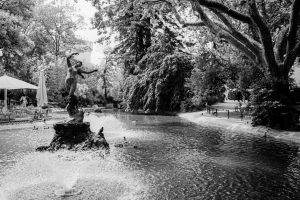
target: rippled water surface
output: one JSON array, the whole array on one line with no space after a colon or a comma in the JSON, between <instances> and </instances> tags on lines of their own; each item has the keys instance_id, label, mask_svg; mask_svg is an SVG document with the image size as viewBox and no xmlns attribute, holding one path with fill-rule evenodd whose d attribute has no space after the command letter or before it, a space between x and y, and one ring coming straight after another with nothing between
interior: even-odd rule
<instances>
[{"instance_id":1,"label":"rippled water surface","mask_svg":"<svg viewBox=\"0 0 300 200\"><path fill-rule=\"evenodd\" d=\"M101 115L88 115L86 120L91 122L91 129L96 132L103 126L105 136L111 147L110 154L106 156L102 151L96 152L76 152L62 151L54 153L45 153L33 152L37 146L49 144L54 133L52 129L45 129L41 127L37 130L26 129L4 130L0 131L0 199L6 200L11 199L32 199L36 200L49 199L62 199L55 195L55 191L61 188L74 188L82 193L65 199L160 199L204 199L229 200L266 199L277 200L292 199L300 199L300 157L298 144L286 143L272 139L265 139L258 136L240 133L223 132L219 130L205 128L188 122L177 117L116 114L103 114ZM124 136L130 144L123 148L117 148L113 146L123 141Z\"/></svg>"}]
</instances>

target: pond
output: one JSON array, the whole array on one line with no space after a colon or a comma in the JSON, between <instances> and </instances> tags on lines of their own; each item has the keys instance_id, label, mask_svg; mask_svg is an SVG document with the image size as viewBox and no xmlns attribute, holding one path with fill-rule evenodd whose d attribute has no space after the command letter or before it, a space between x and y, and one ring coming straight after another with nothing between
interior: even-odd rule
<instances>
[{"instance_id":1,"label":"pond","mask_svg":"<svg viewBox=\"0 0 300 200\"><path fill-rule=\"evenodd\" d=\"M159 200L166 199L205 199L209 200L238 199L248 200L267 199L300 199L300 157L299 144L293 143L287 143L270 138L266 140L260 136L242 133L223 131L216 129L202 127L175 116L149 116L115 113L113 114L92 114L86 117L86 120L91 122L91 129L96 132L102 125L104 129L104 134L111 148L109 156L100 151L77 152L61 151L53 153L42 153L34 151L37 146L49 144L53 136L53 130L39 127L39 130L26 129L0 130L0 199L32 200L47 199L62 199L54 193L60 188L75 188L81 193L65 199L155 199ZM130 145L123 148L114 147L114 144L122 143L124 136Z\"/></svg>"}]
</instances>

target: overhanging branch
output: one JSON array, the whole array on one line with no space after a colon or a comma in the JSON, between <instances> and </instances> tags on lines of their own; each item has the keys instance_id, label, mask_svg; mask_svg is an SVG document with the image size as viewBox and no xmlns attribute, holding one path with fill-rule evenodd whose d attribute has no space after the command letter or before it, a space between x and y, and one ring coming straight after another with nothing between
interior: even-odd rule
<instances>
[{"instance_id":1,"label":"overhanging branch","mask_svg":"<svg viewBox=\"0 0 300 200\"><path fill-rule=\"evenodd\" d=\"M275 50L275 56L277 63L282 63L284 59L284 55L286 54L286 48L287 36L286 38L289 29L288 26L286 27L284 27L278 35L277 39L276 40L274 48Z\"/></svg>"},{"instance_id":2,"label":"overhanging branch","mask_svg":"<svg viewBox=\"0 0 300 200\"><path fill-rule=\"evenodd\" d=\"M257 55L256 55L243 43L239 40L234 37L228 30L219 27L221 27L222 26L218 26L217 23L212 22L210 18L206 15L201 6L201 5L196 2L195 1L192 5L195 11L196 10L198 12L203 22L210 30L213 33L229 42L235 47L240 50L248 57L255 62L257 62Z\"/></svg>"},{"instance_id":3,"label":"overhanging branch","mask_svg":"<svg viewBox=\"0 0 300 200\"><path fill-rule=\"evenodd\" d=\"M299 14L300 10L300 0L295 0L292 6L291 13L290 21L289 26L288 39L287 52L289 52L295 47L296 43L297 30L299 22L298 19Z\"/></svg>"},{"instance_id":4,"label":"overhanging branch","mask_svg":"<svg viewBox=\"0 0 300 200\"><path fill-rule=\"evenodd\" d=\"M250 15L254 23L255 23L259 30L260 34L260 39L263 46L263 48L267 64L268 64L270 72L273 73L279 72L278 71L278 65L276 62L273 48L273 44L271 34L269 29L266 24L261 17L258 11L255 0L249 0L250 11Z\"/></svg>"},{"instance_id":5,"label":"overhanging branch","mask_svg":"<svg viewBox=\"0 0 300 200\"><path fill-rule=\"evenodd\" d=\"M208 17L204 12L203 9L202 9L200 4L196 2L193 2L192 5L193 9L197 11L201 19L206 26L210 29L212 33L217 34L218 34L219 30L218 26L215 25Z\"/></svg>"},{"instance_id":6,"label":"overhanging branch","mask_svg":"<svg viewBox=\"0 0 300 200\"><path fill-rule=\"evenodd\" d=\"M183 27L194 26L199 27L200 26L204 26L206 25L202 22L185 22L184 24L183 22Z\"/></svg>"},{"instance_id":7,"label":"overhanging branch","mask_svg":"<svg viewBox=\"0 0 300 200\"><path fill-rule=\"evenodd\" d=\"M234 27L226 17L221 13L214 9L211 11L214 12L221 20L227 27L230 32L231 35L251 51L256 55L256 60L255 58L254 62L263 61L263 56L262 58L261 51L262 47L261 46L258 42L254 41L251 42L250 39L249 39L240 32L235 29Z\"/></svg>"},{"instance_id":8,"label":"overhanging branch","mask_svg":"<svg viewBox=\"0 0 300 200\"><path fill-rule=\"evenodd\" d=\"M221 12L225 13L231 17L244 23L251 24L253 23L250 17L249 16L236 11L228 7L221 3L215 1L207 0L193 0L193 1L198 3L203 6L211 9L215 9Z\"/></svg>"},{"instance_id":9,"label":"overhanging branch","mask_svg":"<svg viewBox=\"0 0 300 200\"><path fill-rule=\"evenodd\" d=\"M173 4L169 2L165 3L168 4L172 10L176 18L182 26L182 27L195 26L205 26L205 24L204 23L200 21L201 22L188 22L184 21L182 17L180 15L176 9L174 5L171 5Z\"/></svg>"},{"instance_id":10,"label":"overhanging branch","mask_svg":"<svg viewBox=\"0 0 300 200\"><path fill-rule=\"evenodd\" d=\"M294 50L289 51L284 62L283 66L286 71L289 72L293 65L295 60L300 53L300 42L298 42L293 49Z\"/></svg>"}]
</instances>

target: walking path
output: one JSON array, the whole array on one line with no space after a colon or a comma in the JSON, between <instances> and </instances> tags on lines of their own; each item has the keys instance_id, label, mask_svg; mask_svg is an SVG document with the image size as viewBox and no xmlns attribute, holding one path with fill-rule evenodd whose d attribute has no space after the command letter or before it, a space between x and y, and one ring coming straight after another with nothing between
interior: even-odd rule
<instances>
[{"instance_id":1,"label":"walking path","mask_svg":"<svg viewBox=\"0 0 300 200\"><path fill-rule=\"evenodd\" d=\"M188 113L183 113L179 114L179 117L198 124L202 126L211 127L216 127L225 130L237 132L245 132L259 135L264 136L266 133L268 137L273 137L279 139L300 143L300 131L281 131L268 128L263 126L259 126L253 127L251 124L251 117L247 116L241 120L239 112L234 112L234 108L237 102L224 102L226 103L221 103L214 106L214 108L218 108L218 116L207 113L207 111L203 111ZM227 114L227 110L230 110L230 115L229 120Z\"/></svg>"}]
</instances>

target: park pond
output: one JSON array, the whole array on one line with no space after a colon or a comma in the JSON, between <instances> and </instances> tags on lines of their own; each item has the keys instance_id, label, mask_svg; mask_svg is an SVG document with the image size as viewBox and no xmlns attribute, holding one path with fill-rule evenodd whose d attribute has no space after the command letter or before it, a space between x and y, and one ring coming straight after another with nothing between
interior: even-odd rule
<instances>
[{"instance_id":1,"label":"park pond","mask_svg":"<svg viewBox=\"0 0 300 200\"><path fill-rule=\"evenodd\" d=\"M54 153L44 152L35 152L36 147L49 144L54 134L53 129L45 129L41 126L38 130L34 130L16 125L16 130L0 130L0 200L42 200L62 199L55 192L62 188L74 188L79 194L65 199L115 199L176 200L190 199L225 200L244 199L242 200L275 199L281 200L288 199L300 199L300 152L298 143L286 142L270 138L266 139L260 136L247 133L235 132L204 127L197 125L175 116L154 116L132 115L121 113L111 114L91 114L84 119L90 121L92 131L97 131L103 125L105 138L110 145L110 153L106 154L101 151L88 151L82 152L60 151ZM114 145L122 142L125 136L129 144L122 148L115 147Z\"/></svg>"}]
</instances>

